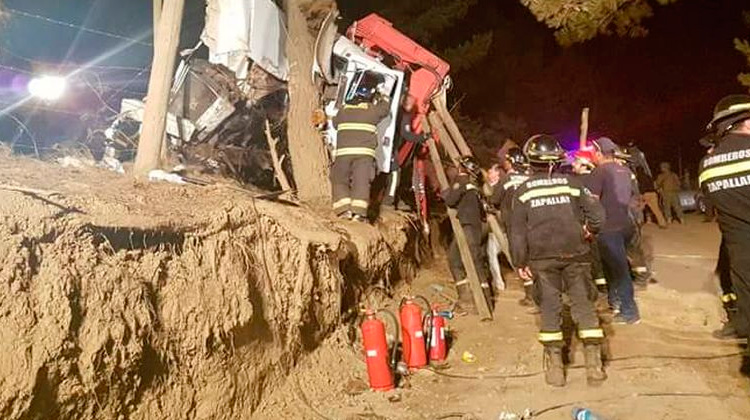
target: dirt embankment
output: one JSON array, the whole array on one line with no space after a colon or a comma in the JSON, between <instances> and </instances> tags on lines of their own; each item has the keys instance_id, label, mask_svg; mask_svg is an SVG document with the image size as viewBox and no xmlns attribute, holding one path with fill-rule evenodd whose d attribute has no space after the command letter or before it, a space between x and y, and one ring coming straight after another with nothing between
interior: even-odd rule
<instances>
[{"instance_id":1,"label":"dirt embankment","mask_svg":"<svg viewBox=\"0 0 750 420\"><path fill-rule=\"evenodd\" d=\"M94 169L72 170L24 160L0 157L0 419L74 418L79 419L233 419L249 417L264 397L264 390L279 384L302 355L318 346L342 321L367 286L376 282L391 282L410 275L415 234L407 221L394 216L376 228L351 224L339 225L305 209L251 199L250 194L225 187L188 187L159 184L135 184L132 180Z\"/></svg>"}]
</instances>

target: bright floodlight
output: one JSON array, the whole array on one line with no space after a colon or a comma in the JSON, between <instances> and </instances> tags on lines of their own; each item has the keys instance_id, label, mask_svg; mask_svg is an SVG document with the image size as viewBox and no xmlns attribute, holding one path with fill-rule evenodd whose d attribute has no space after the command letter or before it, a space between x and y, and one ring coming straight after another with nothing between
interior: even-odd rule
<instances>
[{"instance_id":1,"label":"bright floodlight","mask_svg":"<svg viewBox=\"0 0 750 420\"><path fill-rule=\"evenodd\" d=\"M31 95L44 100L53 101L60 99L65 92L68 83L64 77L58 76L45 75L45 76L36 77L29 82L28 87L29 92Z\"/></svg>"}]
</instances>

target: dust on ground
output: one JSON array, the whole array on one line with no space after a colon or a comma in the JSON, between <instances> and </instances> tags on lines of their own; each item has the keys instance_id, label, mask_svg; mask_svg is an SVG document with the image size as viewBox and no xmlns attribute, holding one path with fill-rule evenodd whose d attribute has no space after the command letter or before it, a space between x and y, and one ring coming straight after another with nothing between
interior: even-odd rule
<instances>
[{"instance_id":1,"label":"dust on ground","mask_svg":"<svg viewBox=\"0 0 750 420\"><path fill-rule=\"evenodd\" d=\"M296 418L303 419L432 419L457 418L498 419L503 412L521 413L528 408L542 419L569 419L572 406L588 407L609 419L750 419L750 380L739 375L739 343L714 340L709 333L721 325L722 313L713 274L719 242L718 230L715 224L701 222L698 217L689 217L687 225L672 225L667 231L648 226L644 230L654 250L655 266L660 283L636 294L644 321L637 326L605 326L608 339L608 380L599 387L586 386L582 347L573 343L572 368L568 370L568 385L561 389L547 387L542 376L542 348L536 340L537 318L515 303L522 295L517 279L510 278L512 289L501 294L496 305L494 321L480 323L475 316L448 321L455 337L448 359L449 369L439 371L421 370L406 381L403 388L382 394L366 390L367 376L359 342L353 331L340 331L302 364L272 398L264 401L254 419ZM420 272L412 287L413 292L430 296L429 285L435 283L448 284L450 277L446 261L439 259L428 269ZM465 350L475 354L478 361L470 365L459 359Z\"/></svg>"}]
</instances>

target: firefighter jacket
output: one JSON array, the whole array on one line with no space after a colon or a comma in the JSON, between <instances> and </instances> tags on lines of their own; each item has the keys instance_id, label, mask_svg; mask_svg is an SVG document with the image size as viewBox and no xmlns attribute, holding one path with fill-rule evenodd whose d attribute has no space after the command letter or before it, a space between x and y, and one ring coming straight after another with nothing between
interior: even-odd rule
<instances>
[{"instance_id":1,"label":"firefighter jacket","mask_svg":"<svg viewBox=\"0 0 750 420\"><path fill-rule=\"evenodd\" d=\"M333 119L333 124L337 131L337 147L333 157L346 156L369 156L376 159L376 150L378 146L377 131L377 124L389 114L390 106L388 100L381 100L376 103L366 102L344 105Z\"/></svg>"},{"instance_id":2,"label":"firefighter jacket","mask_svg":"<svg viewBox=\"0 0 750 420\"><path fill-rule=\"evenodd\" d=\"M514 193L519 186L529 179L528 175L514 171L509 173L494 186L491 198L490 199L490 204L499 209L501 217L507 228L507 225L510 220L510 216L512 208Z\"/></svg>"},{"instance_id":3,"label":"firefighter jacket","mask_svg":"<svg viewBox=\"0 0 750 420\"><path fill-rule=\"evenodd\" d=\"M459 220L462 226L469 225L481 228L483 223L484 215L483 206L481 198L481 190L471 181L469 175L462 174L458 176L456 181L452 187L447 189L442 192L442 196L447 206L457 210Z\"/></svg>"},{"instance_id":4,"label":"firefighter jacket","mask_svg":"<svg viewBox=\"0 0 750 420\"><path fill-rule=\"evenodd\" d=\"M514 201L510 224L510 242L512 259L517 267L527 266L530 261L549 259L571 260L586 258L590 251L590 246L586 240L584 226L592 235L598 232L604 221L604 210L596 198L573 177L560 174L536 174L518 188L514 196Z\"/></svg>"},{"instance_id":5,"label":"firefighter jacket","mask_svg":"<svg viewBox=\"0 0 750 420\"><path fill-rule=\"evenodd\" d=\"M729 241L735 243L748 240L750 236L750 136L730 133L719 140L712 153L703 159L700 166L699 182L704 193L718 210L718 219L720 228L724 237Z\"/></svg>"}]
</instances>

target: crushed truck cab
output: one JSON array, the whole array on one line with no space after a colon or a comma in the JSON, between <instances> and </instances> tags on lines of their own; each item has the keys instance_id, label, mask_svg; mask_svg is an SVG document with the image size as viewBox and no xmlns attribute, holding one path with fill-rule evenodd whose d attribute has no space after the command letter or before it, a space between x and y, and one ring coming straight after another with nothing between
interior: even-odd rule
<instances>
[{"instance_id":1,"label":"crushed truck cab","mask_svg":"<svg viewBox=\"0 0 750 420\"><path fill-rule=\"evenodd\" d=\"M368 54L359 46L347 38L339 34L335 21L338 15L334 10L327 18L323 24L316 41L313 76L324 84L322 101L327 119L323 132L331 152L335 151L337 134L331 120L336 116L339 110L355 93L360 86L374 86L384 96L389 98L391 111L388 118L384 119L378 126L378 146L376 150L377 167L380 172L387 173L391 171L391 167L399 108L404 89L404 71L392 69Z\"/></svg>"}]
</instances>

